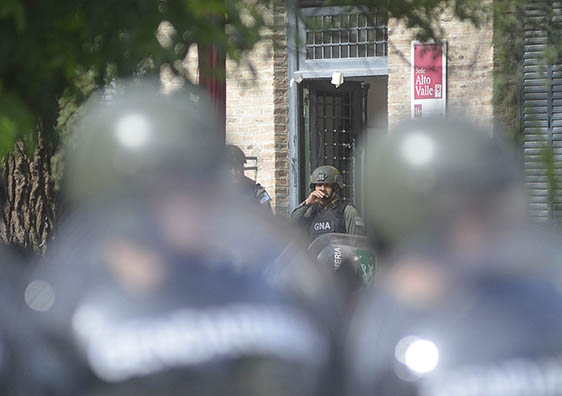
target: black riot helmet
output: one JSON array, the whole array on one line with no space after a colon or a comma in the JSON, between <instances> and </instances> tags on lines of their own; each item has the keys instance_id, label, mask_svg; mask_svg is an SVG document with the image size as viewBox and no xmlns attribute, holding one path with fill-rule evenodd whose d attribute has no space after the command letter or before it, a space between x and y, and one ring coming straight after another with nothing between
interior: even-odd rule
<instances>
[{"instance_id":1,"label":"black riot helmet","mask_svg":"<svg viewBox=\"0 0 562 396\"><path fill-rule=\"evenodd\" d=\"M315 315L314 300L321 290L321 278L300 276L301 288L289 267L274 261L284 248L275 232L264 222L254 219L254 213L214 205L213 199L199 199L188 190L185 194L179 190L162 192L156 198L131 196L76 219L78 225L66 222L62 227L51 257L31 278L53 292L49 303L33 307L38 329L51 356L47 361L58 361L60 369L55 372L44 366L37 376L44 379L48 395L150 395L173 394L230 395L295 395L326 394L321 390L332 354L326 325ZM75 232L84 223L82 234ZM268 265L277 267L267 272Z\"/></svg>"},{"instance_id":2,"label":"black riot helmet","mask_svg":"<svg viewBox=\"0 0 562 396\"><path fill-rule=\"evenodd\" d=\"M381 396L504 395L559 395L562 367L562 305L559 263L561 254L534 257L533 262L517 263L511 261L518 247L511 245L504 255L496 249L480 257L481 261L463 258L457 263L453 257L444 258L440 251L435 255L404 254L373 292L364 298L353 322L349 340L348 394L363 396L376 394ZM550 264L533 266L544 259ZM558 261L555 265L551 260L557 257Z\"/></svg>"},{"instance_id":3,"label":"black riot helmet","mask_svg":"<svg viewBox=\"0 0 562 396\"><path fill-rule=\"evenodd\" d=\"M66 193L70 201L76 203L95 200L135 188L139 194L156 189L167 188L166 184L190 183L201 184L208 180L215 180L222 165L224 148L211 107L204 93L195 87L187 85L171 93L164 93L158 80L142 79L129 81L117 81L113 91L103 90L96 92L80 110L67 146L65 162Z\"/></svg>"},{"instance_id":4,"label":"black riot helmet","mask_svg":"<svg viewBox=\"0 0 562 396\"><path fill-rule=\"evenodd\" d=\"M461 217L481 218L491 227L506 225L523 217L525 200L517 168L509 155L488 132L467 121L446 118L414 120L403 123L388 135L374 139L370 147L368 169L366 177L366 216L370 233L382 250L392 249L404 242L421 237L438 229L446 232Z\"/></svg>"},{"instance_id":5,"label":"black riot helmet","mask_svg":"<svg viewBox=\"0 0 562 396\"><path fill-rule=\"evenodd\" d=\"M243 151L238 146L230 144L226 144L226 153L229 164L234 167L242 167L247 163L246 157Z\"/></svg>"}]
</instances>

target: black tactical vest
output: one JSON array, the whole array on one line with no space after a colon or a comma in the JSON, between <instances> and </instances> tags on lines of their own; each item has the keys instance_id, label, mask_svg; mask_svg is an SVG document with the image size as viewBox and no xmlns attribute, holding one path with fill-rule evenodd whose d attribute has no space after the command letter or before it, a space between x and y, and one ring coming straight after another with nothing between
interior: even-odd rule
<instances>
[{"instance_id":1,"label":"black tactical vest","mask_svg":"<svg viewBox=\"0 0 562 396\"><path fill-rule=\"evenodd\" d=\"M346 228L344 214L345 209L349 203L339 200L336 204L325 209L318 203L314 204L311 215L311 222L309 231L313 238L317 237L324 234L333 232L338 233L346 233Z\"/></svg>"}]
</instances>

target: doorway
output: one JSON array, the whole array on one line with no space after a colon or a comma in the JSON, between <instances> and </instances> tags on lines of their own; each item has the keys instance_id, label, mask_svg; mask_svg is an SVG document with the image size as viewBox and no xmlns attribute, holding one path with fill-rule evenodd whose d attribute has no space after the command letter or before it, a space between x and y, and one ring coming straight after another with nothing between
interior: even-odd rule
<instances>
[{"instance_id":1,"label":"doorway","mask_svg":"<svg viewBox=\"0 0 562 396\"><path fill-rule=\"evenodd\" d=\"M318 166L329 165L336 167L341 173L344 185L339 197L354 204L360 209L362 205L362 181L365 158L363 145L365 126L367 122L367 96L369 85L360 81L346 81L338 88L331 84L329 80L320 79L316 80L307 80L301 84L300 97L300 118L299 133L301 140L301 180L307 181L301 184L300 196L304 199L310 192L308 183L311 172Z\"/></svg>"}]
</instances>

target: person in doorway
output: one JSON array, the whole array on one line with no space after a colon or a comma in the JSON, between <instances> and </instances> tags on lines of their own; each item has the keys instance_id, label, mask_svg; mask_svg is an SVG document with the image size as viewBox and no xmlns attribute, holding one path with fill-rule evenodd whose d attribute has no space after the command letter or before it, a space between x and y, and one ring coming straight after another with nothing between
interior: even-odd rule
<instances>
[{"instance_id":1,"label":"person in doorway","mask_svg":"<svg viewBox=\"0 0 562 396\"><path fill-rule=\"evenodd\" d=\"M256 202L260 206L268 213L272 214L271 202L271 198L265 189L258 183L249 178L244 175L244 166L247 161L244 152L236 145L227 144L226 147L227 158L235 186L239 187L243 195L250 195Z\"/></svg>"},{"instance_id":2,"label":"person in doorway","mask_svg":"<svg viewBox=\"0 0 562 396\"><path fill-rule=\"evenodd\" d=\"M314 170L311 176L310 187L312 190L307 199L294 209L290 217L307 227L310 235L314 238L327 233L341 233L361 235L364 234L364 226L362 218L360 217L356 208L350 203L340 198L338 193L343 187L342 177L339 171L333 166L320 166Z\"/></svg>"}]
</instances>

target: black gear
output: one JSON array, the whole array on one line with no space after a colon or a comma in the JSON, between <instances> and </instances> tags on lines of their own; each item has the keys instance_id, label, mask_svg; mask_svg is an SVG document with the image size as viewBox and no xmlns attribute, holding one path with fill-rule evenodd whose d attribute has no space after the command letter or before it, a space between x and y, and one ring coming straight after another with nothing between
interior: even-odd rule
<instances>
[{"instance_id":1,"label":"black gear","mask_svg":"<svg viewBox=\"0 0 562 396\"><path fill-rule=\"evenodd\" d=\"M252 212L224 208L209 215L206 209L213 202L195 203L189 193L170 199L167 192L158 196L158 200L131 198L94 212L83 214L76 224L68 223L60 229L53 255L34 277L51 286L57 299L47 312L35 312L46 351L50 351L48 361L62 362L60 372L50 375L45 387L55 395L73 395L86 390L92 395L125 394L159 395L176 392L212 394L250 395L266 394L295 395L323 394L333 352L329 331L333 318L327 318L328 309L334 314L337 308L322 288L330 287L315 267L303 260L276 262L286 245L278 240L281 234Z\"/></svg>"},{"instance_id":2,"label":"black gear","mask_svg":"<svg viewBox=\"0 0 562 396\"><path fill-rule=\"evenodd\" d=\"M525 199L518 170L509 154L492 138L490 133L466 121L451 119L428 119L405 122L389 135L374 139L370 148L368 171L366 177L366 217L371 235L381 250L391 250L400 244L447 227L460 217L477 213L490 224L504 224L523 217Z\"/></svg>"},{"instance_id":3,"label":"black gear","mask_svg":"<svg viewBox=\"0 0 562 396\"><path fill-rule=\"evenodd\" d=\"M232 165L230 166L243 167L245 163L246 164L247 161L244 153L239 147L235 145L227 144L226 147L226 154L228 159L228 163Z\"/></svg>"},{"instance_id":4,"label":"black gear","mask_svg":"<svg viewBox=\"0 0 562 396\"><path fill-rule=\"evenodd\" d=\"M220 178L219 171L224 171L224 146L221 142L211 108L205 95L195 87L188 86L171 94L161 94L159 81L143 80L139 82L118 82L115 94L108 98L103 95L103 91L93 95L83 108L73 132L72 143L68 149L65 187L69 200L75 203L98 201L135 188L139 194L158 188L167 188L166 184L187 183L197 184Z\"/></svg>"},{"instance_id":5,"label":"black gear","mask_svg":"<svg viewBox=\"0 0 562 396\"><path fill-rule=\"evenodd\" d=\"M551 383L549 378L558 377L562 366L562 301L559 284L553 271L540 266L533 268L534 262L521 266L511 261L512 251L516 246L511 245L503 254L496 249L494 255L482 256L480 261L444 256L440 251L435 255L403 254L400 261L370 295L364 297L353 324L350 338L349 393L357 396L376 395L410 396L463 394L468 396L484 395L557 394L559 383Z\"/></svg>"}]
</instances>

